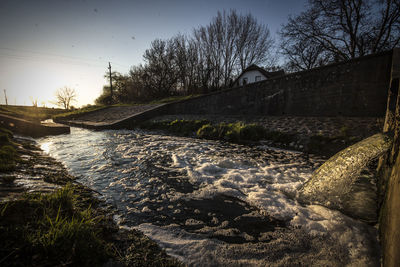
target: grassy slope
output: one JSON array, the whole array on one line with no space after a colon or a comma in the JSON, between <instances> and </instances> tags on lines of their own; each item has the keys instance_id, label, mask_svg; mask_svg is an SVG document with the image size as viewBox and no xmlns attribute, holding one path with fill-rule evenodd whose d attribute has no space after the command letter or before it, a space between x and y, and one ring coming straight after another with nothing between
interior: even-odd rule
<instances>
[{"instance_id":1,"label":"grassy slope","mask_svg":"<svg viewBox=\"0 0 400 267\"><path fill-rule=\"evenodd\" d=\"M146 105L153 105L169 103L183 100L198 96L199 95L190 95L188 96L175 96L151 101L147 102L133 103L128 103L115 104L110 107L117 106L125 106ZM105 108L109 107L110 106L100 105L93 105L95 106L91 106L79 109L72 111L61 113L54 116L52 117L56 119L71 119L89 112L91 112Z\"/></svg>"},{"instance_id":2,"label":"grassy slope","mask_svg":"<svg viewBox=\"0 0 400 267\"><path fill-rule=\"evenodd\" d=\"M103 109L107 107L108 106L89 106L87 107L86 107L78 109L71 111L69 111L54 115L53 118L55 119L59 119L74 118L74 117L82 115L86 113L95 111Z\"/></svg>"},{"instance_id":3,"label":"grassy slope","mask_svg":"<svg viewBox=\"0 0 400 267\"><path fill-rule=\"evenodd\" d=\"M40 107L25 106L21 106L1 105L0 108L0 113L13 116L16 117L35 122L39 122L50 118L55 115L65 112L65 110L61 109L46 108Z\"/></svg>"}]
</instances>

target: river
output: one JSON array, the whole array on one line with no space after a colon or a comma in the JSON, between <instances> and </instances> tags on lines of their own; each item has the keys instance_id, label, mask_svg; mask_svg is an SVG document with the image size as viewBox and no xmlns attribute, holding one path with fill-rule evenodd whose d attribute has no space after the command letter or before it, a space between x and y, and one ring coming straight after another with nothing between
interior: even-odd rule
<instances>
[{"instance_id":1,"label":"river","mask_svg":"<svg viewBox=\"0 0 400 267\"><path fill-rule=\"evenodd\" d=\"M379 266L379 248L376 228L359 220L350 217L338 211L317 205L301 205L298 201L298 190L310 178L313 171L323 163L323 159L298 152L275 149L264 146L245 146L223 142L171 136L134 130L119 130L97 131L75 128L71 128L71 134L45 137L36 140L44 151L64 164L70 173L77 177L80 182L101 193L103 198L118 209L118 223L123 227L130 227L141 230L169 253L191 266L269 266L274 265Z\"/></svg>"}]
</instances>

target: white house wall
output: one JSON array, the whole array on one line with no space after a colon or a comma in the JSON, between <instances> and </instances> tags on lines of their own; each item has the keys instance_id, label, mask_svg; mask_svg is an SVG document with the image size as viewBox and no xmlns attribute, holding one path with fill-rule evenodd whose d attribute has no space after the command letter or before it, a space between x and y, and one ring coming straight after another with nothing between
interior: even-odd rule
<instances>
[{"instance_id":1,"label":"white house wall","mask_svg":"<svg viewBox=\"0 0 400 267\"><path fill-rule=\"evenodd\" d=\"M266 78L260 71L256 70L252 70L244 73L239 79L239 85L243 85L243 79L246 78L247 78L247 83L254 83L255 81L256 76L261 76L261 80L259 81L266 80Z\"/></svg>"}]
</instances>

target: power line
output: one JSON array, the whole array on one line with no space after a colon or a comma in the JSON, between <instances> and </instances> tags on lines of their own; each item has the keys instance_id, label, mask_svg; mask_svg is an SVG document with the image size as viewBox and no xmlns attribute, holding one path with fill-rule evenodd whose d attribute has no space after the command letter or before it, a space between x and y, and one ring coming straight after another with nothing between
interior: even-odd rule
<instances>
[{"instance_id":1,"label":"power line","mask_svg":"<svg viewBox=\"0 0 400 267\"><path fill-rule=\"evenodd\" d=\"M27 53L41 55L48 57L50 57L50 59L54 60L55 59L51 57L58 57L64 58L68 60L80 61L84 63L84 64L93 65L95 61L97 64L95 65L99 66L101 65L97 63L106 63L109 61L99 59L85 58L82 57L68 56L52 53L41 52L30 50L21 49L17 49L6 47L0 47L0 50L5 50L17 52ZM27 60L37 57L34 55L19 55L1 54L0 52L0 56L13 57L17 60L17 57L23 59L29 59ZM111 62L114 64L118 65L122 67L129 68L128 66L115 62ZM63 63L68 64L64 60Z\"/></svg>"},{"instance_id":2,"label":"power line","mask_svg":"<svg viewBox=\"0 0 400 267\"><path fill-rule=\"evenodd\" d=\"M64 64L69 65L85 66L92 67L104 67L104 65L90 63L90 62L67 61L65 60L58 59L52 58L41 58L32 56L28 56L24 55L25 56L10 54L6 54L0 53L0 57L12 59L16 60L40 62L47 61L52 61L56 63Z\"/></svg>"},{"instance_id":3,"label":"power line","mask_svg":"<svg viewBox=\"0 0 400 267\"><path fill-rule=\"evenodd\" d=\"M106 61L98 59L85 58L73 56L67 56L59 54L43 52L33 51L34 50L17 49L5 47L0 47L1 50L6 50L18 52L28 53L42 55L49 56L62 57L75 60L95 61L100 62L106 62Z\"/></svg>"}]
</instances>

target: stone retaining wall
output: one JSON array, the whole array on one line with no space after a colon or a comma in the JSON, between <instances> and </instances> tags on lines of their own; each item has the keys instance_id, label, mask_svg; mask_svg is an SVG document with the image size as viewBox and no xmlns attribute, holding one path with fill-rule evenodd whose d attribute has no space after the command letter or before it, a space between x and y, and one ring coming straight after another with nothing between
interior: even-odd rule
<instances>
[{"instance_id":1,"label":"stone retaining wall","mask_svg":"<svg viewBox=\"0 0 400 267\"><path fill-rule=\"evenodd\" d=\"M307 71L294 73L247 85L189 99L169 104L167 114L211 114L228 115L303 116L353 116L357 117L372 116L384 116L386 105L387 93L394 61L399 49L329 65Z\"/></svg>"}]
</instances>

